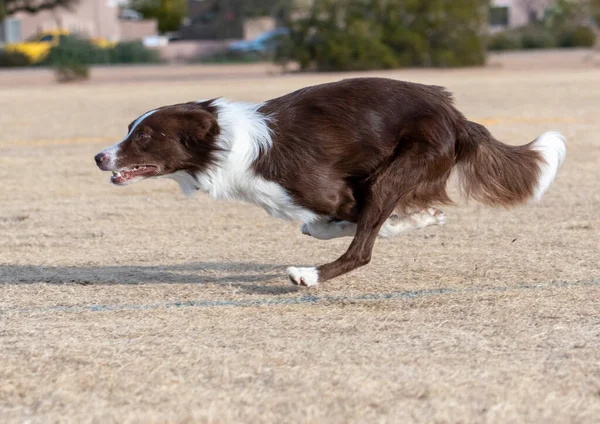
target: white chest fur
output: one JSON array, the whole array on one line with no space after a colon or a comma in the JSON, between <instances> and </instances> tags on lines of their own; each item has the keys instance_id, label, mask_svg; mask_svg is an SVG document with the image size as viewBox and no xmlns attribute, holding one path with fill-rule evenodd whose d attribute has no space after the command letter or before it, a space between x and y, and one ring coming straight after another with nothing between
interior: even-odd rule
<instances>
[{"instance_id":1,"label":"white chest fur","mask_svg":"<svg viewBox=\"0 0 600 424\"><path fill-rule=\"evenodd\" d=\"M296 204L284 188L275 182L268 181L254 172L251 166L259 154L271 148L272 140L268 124L270 118L258 113L259 105L230 102L220 98L212 104L218 108L218 121L221 131L217 142L222 151L219 155L216 166L206 172L196 175L196 179L184 173L177 173L169 176L178 181L185 194L199 189L208 193L215 199L238 199L261 206L273 217L311 222L319 218L315 213Z\"/></svg>"}]
</instances>

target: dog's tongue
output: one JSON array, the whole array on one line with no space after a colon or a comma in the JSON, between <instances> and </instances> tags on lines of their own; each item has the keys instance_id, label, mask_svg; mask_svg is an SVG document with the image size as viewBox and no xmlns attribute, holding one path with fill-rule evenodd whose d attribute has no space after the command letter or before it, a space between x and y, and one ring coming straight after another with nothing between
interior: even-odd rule
<instances>
[{"instance_id":1,"label":"dog's tongue","mask_svg":"<svg viewBox=\"0 0 600 424\"><path fill-rule=\"evenodd\" d=\"M145 170L147 169L143 168L138 170L124 170L113 174L111 178L112 183L117 185L125 183L139 175L143 175Z\"/></svg>"},{"instance_id":2,"label":"dog's tongue","mask_svg":"<svg viewBox=\"0 0 600 424\"><path fill-rule=\"evenodd\" d=\"M113 184L120 185L128 182L138 177L150 177L156 175L156 168L151 166L140 166L133 169L122 170L118 172L113 172L113 176L111 177L111 181Z\"/></svg>"},{"instance_id":3,"label":"dog's tongue","mask_svg":"<svg viewBox=\"0 0 600 424\"><path fill-rule=\"evenodd\" d=\"M128 179L124 174L126 173L122 172L118 172L120 173L113 174L111 178L111 183L116 184L121 184L127 181Z\"/></svg>"}]
</instances>

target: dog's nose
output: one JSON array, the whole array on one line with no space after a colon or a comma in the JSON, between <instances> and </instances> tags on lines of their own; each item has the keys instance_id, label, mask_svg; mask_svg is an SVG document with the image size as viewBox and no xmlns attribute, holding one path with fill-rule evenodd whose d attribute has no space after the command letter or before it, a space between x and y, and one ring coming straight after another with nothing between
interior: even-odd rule
<instances>
[{"instance_id":1,"label":"dog's nose","mask_svg":"<svg viewBox=\"0 0 600 424\"><path fill-rule=\"evenodd\" d=\"M105 167L108 161L108 154L104 152L100 152L102 153L98 153L94 158L95 161L98 167L102 169Z\"/></svg>"}]
</instances>

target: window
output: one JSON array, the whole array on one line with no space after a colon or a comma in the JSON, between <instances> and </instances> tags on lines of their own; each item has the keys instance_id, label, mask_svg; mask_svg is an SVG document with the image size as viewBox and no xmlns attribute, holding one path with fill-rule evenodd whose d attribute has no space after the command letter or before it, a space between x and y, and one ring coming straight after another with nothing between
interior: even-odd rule
<instances>
[{"instance_id":1,"label":"window","mask_svg":"<svg viewBox=\"0 0 600 424\"><path fill-rule=\"evenodd\" d=\"M529 10L528 15L528 22L530 23L534 23L539 21L538 15L537 11L533 10Z\"/></svg>"},{"instance_id":2,"label":"window","mask_svg":"<svg viewBox=\"0 0 600 424\"><path fill-rule=\"evenodd\" d=\"M17 19L6 18L3 22L0 18L0 42L11 43L15 43L21 41L21 21Z\"/></svg>"},{"instance_id":3,"label":"window","mask_svg":"<svg viewBox=\"0 0 600 424\"><path fill-rule=\"evenodd\" d=\"M53 40L53 36L51 35L45 35L39 39L39 42L52 42Z\"/></svg>"},{"instance_id":4,"label":"window","mask_svg":"<svg viewBox=\"0 0 600 424\"><path fill-rule=\"evenodd\" d=\"M490 7L489 18L490 26L501 26L505 27L509 25L509 7L505 6L505 7Z\"/></svg>"}]
</instances>

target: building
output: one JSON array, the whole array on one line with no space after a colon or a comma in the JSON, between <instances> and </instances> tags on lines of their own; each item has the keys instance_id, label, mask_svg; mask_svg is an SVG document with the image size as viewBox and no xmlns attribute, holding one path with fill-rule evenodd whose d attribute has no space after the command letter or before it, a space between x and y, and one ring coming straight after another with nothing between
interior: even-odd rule
<instances>
[{"instance_id":1,"label":"building","mask_svg":"<svg viewBox=\"0 0 600 424\"><path fill-rule=\"evenodd\" d=\"M180 29L180 34L183 39L197 40L213 40L236 39L243 38L243 29L244 21L242 11L242 3L234 0L217 1L213 0L188 0L188 17Z\"/></svg>"},{"instance_id":2,"label":"building","mask_svg":"<svg viewBox=\"0 0 600 424\"><path fill-rule=\"evenodd\" d=\"M239 0L188 0L188 17L184 22L180 30L181 38L191 40L217 40L240 39L251 39L266 31L274 30L279 20L271 15L277 15L276 10L277 0L261 1L264 7L257 9L253 7L251 1L243 2ZM247 17L249 8L254 12L251 17Z\"/></svg>"},{"instance_id":3,"label":"building","mask_svg":"<svg viewBox=\"0 0 600 424\"><path fill-rule=\"evenodd\" d=\"M495 31L524 26L528 24L542 19L546 10L550 7L552 0L493 0L490 10L490 27L491 31Z\"/></svg>"},{"instance_id":4,"label":"building","mask_svg":"<svg viewBox=\"0 0 600 424\"><path fill-rule=\"evenodd\" d=\"M143 21L120 20L121 9L119 0L81 0L71 9L58 8L53 10L43 11L35 14L19 13L6 19L0 27L0 42L16 42L25 40L41 32L56 29L66 29L90 38L102 38L112 41L118 41L140 39L146 36L157 34L157 24L155 20Z\"/></svg>"}]
</instances>

